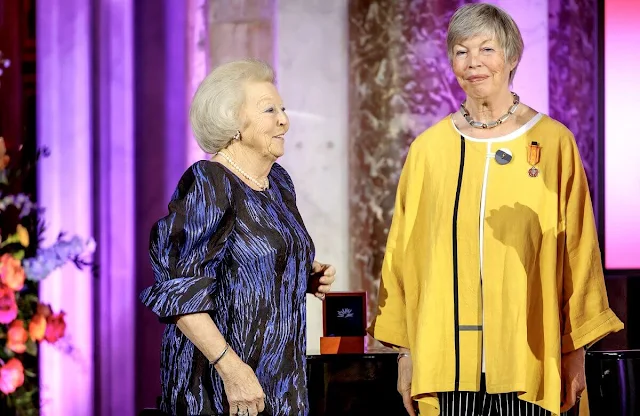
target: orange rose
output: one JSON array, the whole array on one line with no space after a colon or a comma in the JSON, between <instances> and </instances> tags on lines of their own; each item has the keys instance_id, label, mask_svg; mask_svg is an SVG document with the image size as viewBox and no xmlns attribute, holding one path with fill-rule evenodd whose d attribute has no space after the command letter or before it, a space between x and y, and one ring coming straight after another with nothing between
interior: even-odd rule
<instances>
[{"instance_id":1,"label":"orange rose","mask_svg":"<svg viewBox=\"0 0 640 416\"><path fill-rule=\"evenodd\" d=\"M0 323L5 324L12 322L16 318L18 313L17 306L15 298L15 292L9 288L1 284L0 285Z\"/></svg>"},{"instance_id":2,"label":"orange rose","mask_svg":"<svg viewBox=\"0 0 640 416\"><path fill-rule=\"evenodd\" d=\"M44 339L50 343L54 343L64 336L66 328L66 324L64 320L65 312L61 312L58 314L53 314L47 318L47 322Z\"/></svg>"},{"instance_id":3,"label":"orange rose","mask_svg":"<svg viewBox=\"0 0 640 416\"><path fill-rule=\"evenodd\" d=\"M24 368L21 362L16 358L10 358L0 369L0 391L6 395L12 393L24 383Z\"/></svg>"},{"instance_id":4,"label":"orange rose","mask_svg":"<svg viewBox=\"0 0 640 416\"><path fill-rule=\"evenodd\" d=\"M11 350L16 353L24 353L26 349L26 343L28 339L28 334L24 327L22 320L14 320L9 326L7 333L7 341L6 346Z\"/></svg>"},{"instance_id":5,"label":"orange rose","mask_svg":"<svg viewBox=\"0 0 640 416\"><path fill-rule=\"evenodd\" d=\"M8 253L4 253L0 258L0 281L8 287L15 291L19 291L23 288L25 279L25 274L20 262Z\"/></svg>"},{"instance_id":6,"label":"orange rose","mask_svg":"<svg viewBox=\"0 0 640 416\"><path fill-rule=\"evenodd\" d=\"M33 316L33 317L29 325L29 334L31 338L35 341L41 341L44 337L47 324L46 319L43 315L37 314Z\"/></svg>"}]
</instances>

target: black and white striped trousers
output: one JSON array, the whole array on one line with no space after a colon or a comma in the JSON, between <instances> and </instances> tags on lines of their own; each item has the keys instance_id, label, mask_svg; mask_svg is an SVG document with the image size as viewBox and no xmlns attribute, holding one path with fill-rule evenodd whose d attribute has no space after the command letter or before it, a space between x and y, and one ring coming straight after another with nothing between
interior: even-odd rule
<instances>
[{"instance_id":1,"label":"black and white striped trousers","mask_svg":"<svg viewBox=\"0 0 640 416\"><path fill-rule=\"evenodd\" d=\"M519 399L516 393L511 393L489 394L484 391L478 392L447 392L438 394L440 405L440 416L550 416L551 412L531 403L526 402ZM571 412L565 412L561 416L568 416Z\"/></svg>"}]
</instances>

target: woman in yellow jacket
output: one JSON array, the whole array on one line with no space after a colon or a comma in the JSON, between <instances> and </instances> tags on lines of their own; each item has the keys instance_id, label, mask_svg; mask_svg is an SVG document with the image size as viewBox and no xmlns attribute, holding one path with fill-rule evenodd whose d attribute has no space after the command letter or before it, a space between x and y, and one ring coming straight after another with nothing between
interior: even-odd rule
<instances>
[{"instance_id":1,"label":"woman in yellow jacket","mask_svg":"<svg viewBox=\"0 0 640 416\"><path fill-rule=\"evenodd\" d=\"M585 387L584 348L624 326L608 306L595 223L586 177L573 134L562 124L520 102L518 95L509 90L524 48L518 27L506 12L490 4L469 4L457 10L450 23L447 40L448 52L453 71L467 98L458 111L425 131L412 144L400 178L392 224L388 237L379 296L379 309L370 331L375 338L400 349L398 386L409 414L415 414L413 405L416 400L421 415L558 415L574 406Z\"/></svg>"}]
</instances>

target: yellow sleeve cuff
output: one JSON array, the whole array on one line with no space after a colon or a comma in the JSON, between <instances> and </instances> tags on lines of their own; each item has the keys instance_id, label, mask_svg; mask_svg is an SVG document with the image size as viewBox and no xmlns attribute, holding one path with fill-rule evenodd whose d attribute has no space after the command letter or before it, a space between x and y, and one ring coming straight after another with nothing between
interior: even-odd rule
<instances>
[{"instance_id":1,"label":"yellow sleeve cuff","mask_svg":"<svg viewBox=\"0 0 640 416\"><path fill-rule=\"evenodd\" d=\"M568 353L583 347L592 345L610 333L614 333L623 329L624 325L617 317L612 310L609 308L587 321L570 333L562 336L562 353Z\"/></svg>"},{"instance_id":2,"label":"yellow sleeve cuff","mask_svg":"<svg viewBox=\"0 0 640 416\"><path fill-rule=\"evenodd\" d=\"M390 344L397 347L400 347L410 349L409 342L406 331L399 331L398 328L391 328L388 326L382 325L374 321L368 329L368 333L374 338L379 341L383 343Z\"/></svg>"}]
</instances>

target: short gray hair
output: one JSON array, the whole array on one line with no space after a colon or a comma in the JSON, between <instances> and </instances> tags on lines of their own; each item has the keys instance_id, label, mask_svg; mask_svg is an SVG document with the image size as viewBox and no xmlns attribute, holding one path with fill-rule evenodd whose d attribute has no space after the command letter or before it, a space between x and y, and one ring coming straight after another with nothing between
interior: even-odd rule
<instances>
[{"instance_id":1,"label":"short gray hair","mask_svg":"<svg viewBox=\"0 0 640 416\"><path fill-rule=\"evenodd\" d=\"M509 82L512 83L518 66L523 55L524 45L520 30L511 16L502 9L494 5L483 3L462 5L453 15L449 24L447 38L447 53L451 63L454 56L453 49L455 45L475 36L485 34L494 36L504 51L506 64L515 61L515 66L509 77Z\"/></svg>"},{"instance_id":2,"label":"short gray hair","mask_svg":"<svg viewBox=\"0 0 640 416\"><path fill-rule=\"evenodd\" d=\"M200 84L192 100L189 114L191 126L196 140L201 149L208 154L214 154L227 146L241 127L240 110L244 102L244 87L247 82L275 82L274 70L264 62L252 59L245 59L230 62L219 66L212 70Z\"/></svg>"}]
</instances>

